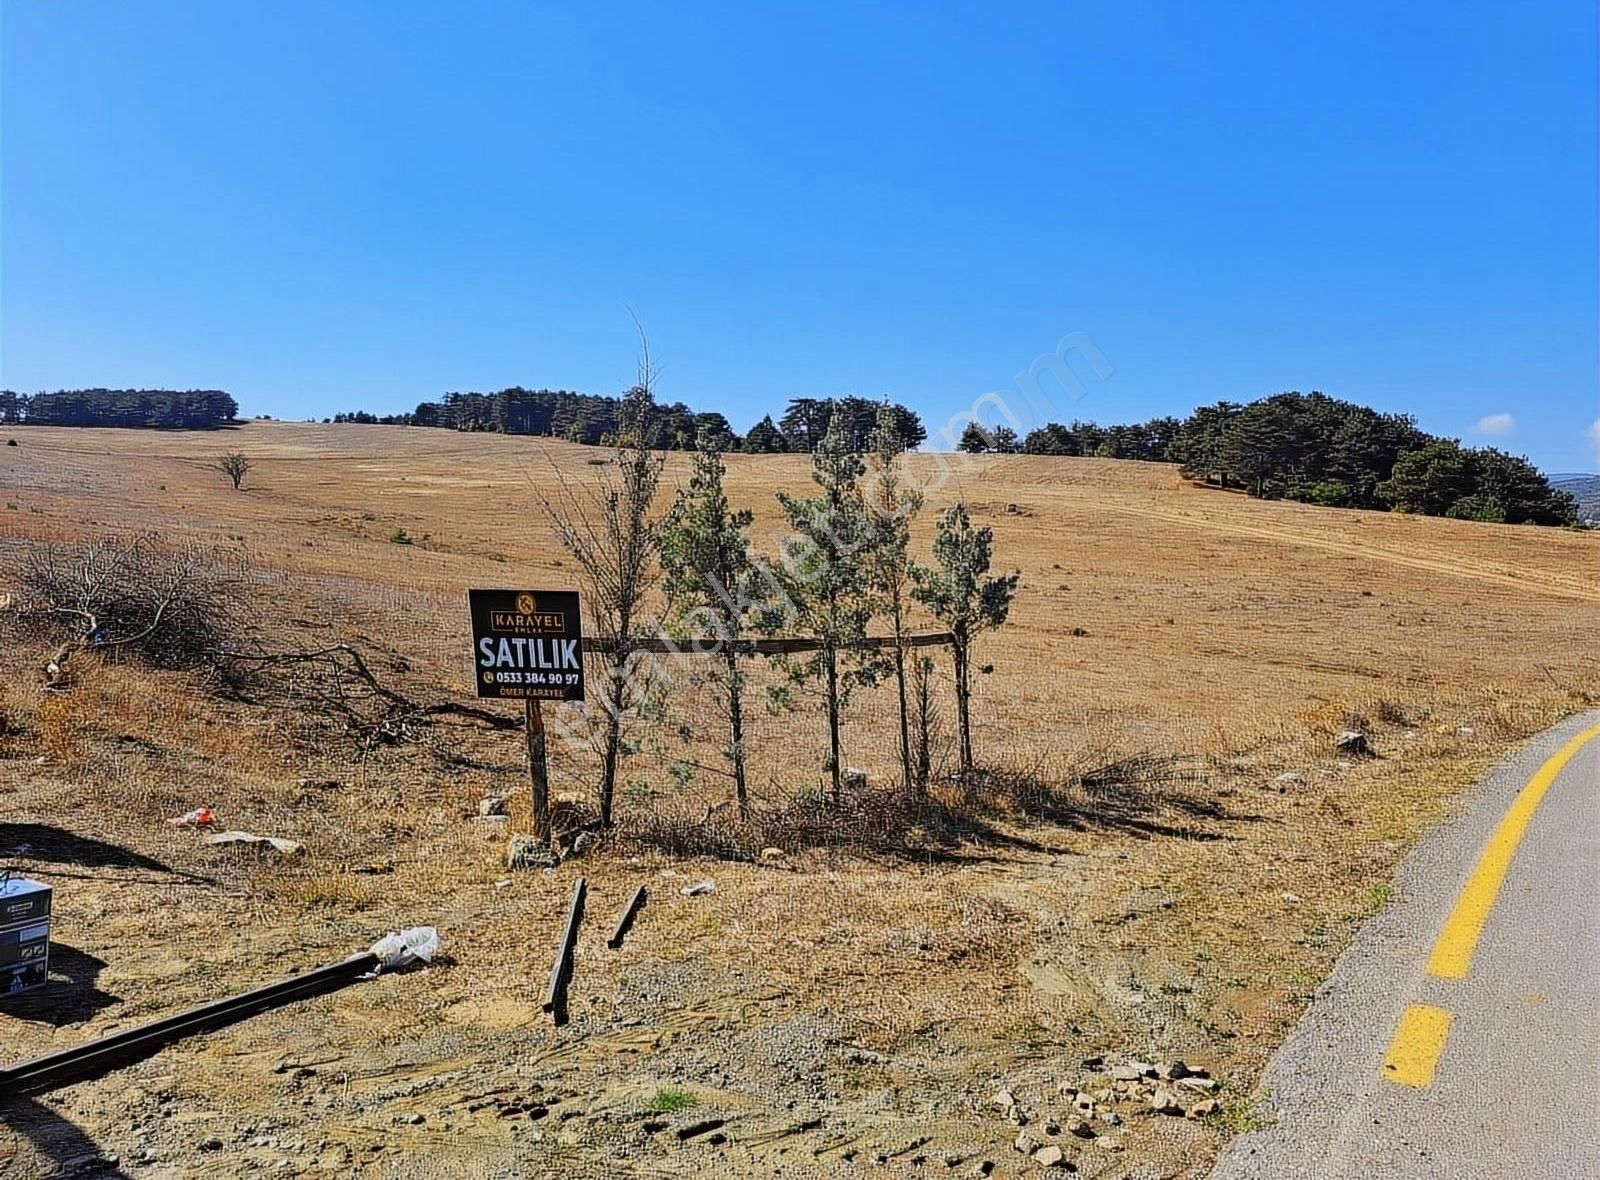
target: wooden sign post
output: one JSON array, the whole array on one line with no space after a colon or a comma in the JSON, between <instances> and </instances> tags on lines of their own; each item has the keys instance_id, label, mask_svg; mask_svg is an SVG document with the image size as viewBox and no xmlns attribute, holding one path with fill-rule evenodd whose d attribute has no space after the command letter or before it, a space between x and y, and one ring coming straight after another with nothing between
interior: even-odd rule
<instances>
[{"instance_id":1,"label":"wooden sign post","mask_svg":"<svg viewBox=\"0 0 1600 1180\"><path fill-rule=\"evenodd\" d=\"M584 699L580 598L575 590L473 590L468 590L473 635L476 694L481 698L523 700L525 712L525 736L529 766L534 838L547 845L551 838L546 732L541 711L543 700L567 701Z\"/></svg>"}]
</instances>

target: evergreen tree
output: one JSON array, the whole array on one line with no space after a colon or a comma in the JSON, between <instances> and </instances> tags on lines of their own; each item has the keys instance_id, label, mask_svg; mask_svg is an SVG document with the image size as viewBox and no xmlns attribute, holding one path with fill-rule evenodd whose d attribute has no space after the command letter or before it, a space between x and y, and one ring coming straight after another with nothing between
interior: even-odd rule
<instances>
[{"instance_id":1,"label":"evergreen tree","mask_svg":"<svg viewBox=\"0 0 1600 1180\"><path fill-rule=\"evenodd\" d=\"M1006 621L1020 580L1019 572L989 578L994 536L990 527L973 528L966 506L958 502L939 519L933 549L934 567L913 566L914 595L952 634L957 697L961 768L964 774L973 769L970 717L970 677L972 644L983 631L998 628Z\"/></svg>"},{"instance_id":2,"label":"evergreen tree","mask_svg":"<svg viewBox=\"0 0 1600 1180\"><path fill-rule=\"evenodd\" d=\"M793 534L786 540L761 618L767 631L787 629L818 640L819 650L808 658L787 664L795 682L818 679L823 681L829 734L829 769L834 803L842 800L841 708L855 684L872 681L876 669L863 657L866 628L874 609L867 561L874 530L859 483L865 468L859 456L846 448L841 430L829 428L812 455L812 479L820 493L807 499L780 492L777 500Z\"/></svg>"},{"instance_id":3,"label":"evergreen tree","mask_svg":"<svg viewBox=\"0 0 1600 1180\"><path fill-rule=\"evenodd\" d=\"M1020 447L1018 436L1014 430L1003 425L998 425L990 431L991 446L995 452L1005 454L1016 454Z\"/></svg>"},{"instance_id":4,"label":"evergreen tree","mask_svg":"<svg viewBox=\"0 0 1600 1180\"><path fill-rule=\"evenodd\" d=\"M911 577L909 550L911 522L923 504L922 494L904 480L904 449L892 406L882 405L874 441L874 463L867 490L867 503L872 516L873 536L867 552L869 577L891 627L893 642L893 665L899 705L900 747L904 789L909 796L916 780L912 758L907 688L905 639Z\"/></svg>"},{"instance_id":5,"label":"evergreen tree","mask_svg":"<svg viewBox=\"0 0 1600 1180\"><path fill-rule=\"evenodd\" d=\"M757 584L749 553L748 531L753 517L749 510L731 510L724 489L725 467L714 432L702 432L688 488L681 491L662 528L661 558L672 623L677 633L688 640L708 634L719 640L718 658L707 662L715 670L710 675L726 708L730 739L725 754L732 766L740 817L748 817L743 703L744 679L740 647Z\"/></svg>"},{"instance_id":6,"label":"evergreen tree","mask_svg":"<svg viewBox=\"0 0 1600 1180\"><path fill-rule=\"evenodd\" d=\"M750 429L743 440L742 449L748 453L785 453L789 448L787 439L774 423L770 415L766 415Z\"/></svg>"},{"instance_id":7,"label":"evergreen tree","mask_svg":"<svg viewBox=\"0 0 1600 1180\"><path fill-rule=\"evenodd\" d=\"M1443 515L1456 502L1474 491L1475 482L1471 456L1456 440L1436 439L1418 449L1406 453L1396 462L1388 479L1378 485L1377 494L1396 510L1431 515Z\"/></svg>"},{"instance_id":8,"label":"evergreen tree","mask_svg":"<svg viewBox=\"0 0 1600 1180\"><path fill-rule=\"evenodd\" d=\"M963 431L957 446L958 451L975 454L987 452L991 449L992 437L989 431L977 420L969 422Z\"/></svg>"}]
</instances>

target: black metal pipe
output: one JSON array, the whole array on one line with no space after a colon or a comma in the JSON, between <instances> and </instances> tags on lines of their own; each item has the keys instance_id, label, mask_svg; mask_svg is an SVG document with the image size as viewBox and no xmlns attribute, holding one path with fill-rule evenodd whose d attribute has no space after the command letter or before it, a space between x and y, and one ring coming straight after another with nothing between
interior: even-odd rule
<instances>
[{"instance_id":1,"label":"black metal pipe","mask_svg":"<svg viewBox=\"0 0 1600 1180\"><path fill-rule=\"evenodd\" d=\"M230 1024L251 1015L296 1000L340 989L380 965L379 957L369 951L356 954L338 962L226 998L12 1066L0 1068L0 1099L52 1089L69 1081L105 1071L132 1058L150 1054L174 1039Z\"/></svg>"},{"instance_id":2,"label":"black metal pipe","mask_svg":"<svg viewBox=\"0 0 1600 1180\"><path fill-rule=\"evenodd\" d=\"M619 949L638 912L643 906L646 900L646 887L641 885L634 892L618 918L612 935L606 943L611 950Z\"/></svg>"},{"instance_id":3,"label":"black metal pipe","mask_svg":"<svg viewBox=\"0 0 1600 1180\"><path fill-rule=\"evenodd\" d=\"M583 916L586 893L586 879L580 876L575 883L566 924L551 973L543 1010L554 1015L554 1022L558 1027L568 1022L567 993L572 973L576 940Z\"/></svg>"}]
</instances>

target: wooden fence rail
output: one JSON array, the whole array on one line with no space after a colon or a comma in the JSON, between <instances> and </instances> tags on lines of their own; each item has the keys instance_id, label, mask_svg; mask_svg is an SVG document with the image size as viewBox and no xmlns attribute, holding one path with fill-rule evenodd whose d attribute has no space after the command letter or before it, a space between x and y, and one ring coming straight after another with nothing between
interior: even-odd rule
<instances>
[{"instance_id":1,"label":"wooden fence rail","mask_svg":"<svg viewBox=\"0 0 1600 1180\"><path fill-rule=\"evenodd\" d=\"M639 638L632 642L632 650L645 653L699 655L721 654L722 643L711 637L679 641L657 638ZM794 654L818 651L824 645L814 637L737 640L736 649L743 654L767 655ZM949 631L903 635L901 642L907 649L951 645L955 639ZM584 637L584 650L606 654L615 650L616 642L610 638ZM896 643L892 636L871 636L860 646L870 649L892 649Z\"/></svg>"}]
</instances>

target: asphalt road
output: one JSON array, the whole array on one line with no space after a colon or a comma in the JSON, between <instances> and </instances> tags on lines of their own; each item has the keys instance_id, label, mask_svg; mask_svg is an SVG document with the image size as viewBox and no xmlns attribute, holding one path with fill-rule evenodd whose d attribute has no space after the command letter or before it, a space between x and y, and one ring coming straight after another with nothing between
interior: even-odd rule
<instances>
[{"instance_id":1,"label":"asphalt road","mask_svg":"<svg viewBox=\"0 0 1600 1180\"><path fill-rule=\"evenodd\" d=\"M1534 1180L1600 1177L1600 713L1589 713L1558 725L1491 772L1457 818L1430 833L1399 871L1394 901L1360 931L1263 1077L1260 1110L1270 1124L1233 1140L1211 1180L1370 1180Z\"/></svg>"}]
</instances>

